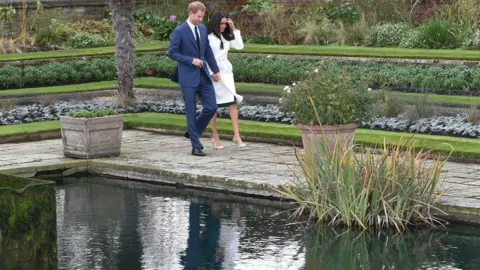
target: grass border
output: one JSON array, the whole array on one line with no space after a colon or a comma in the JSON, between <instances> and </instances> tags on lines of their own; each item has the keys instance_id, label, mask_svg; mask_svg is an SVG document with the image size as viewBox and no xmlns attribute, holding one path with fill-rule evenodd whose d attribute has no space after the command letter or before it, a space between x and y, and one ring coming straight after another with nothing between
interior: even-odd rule
<instances>
[{"instance_id":1,"label":"grass border","mask_svg":"<svg viewBox=\"0 0 480 270\"><path fill-rule=\"evenodd\" d=\"M428 49L385 48L366 47L354 46L318 46L296 45L274 45L252 44L246 44L244 51L232 50L231 53L275 54L294 55L328 56L351 57L382 58L430 59L447 60L457 60L480 61L480 54L478 51L458 49L454 50ZM101 48L79 49L72 49L60 51L40 52L9 54L0 55L0 63L5 62L34 60L64 58L69 58L106 55L111 55L115 52L115 47L99 47ZM138 45L135 49L136 53L155 52L163 52L167 50L169 42L155 42Z\"/></svg>"}]
</instances>

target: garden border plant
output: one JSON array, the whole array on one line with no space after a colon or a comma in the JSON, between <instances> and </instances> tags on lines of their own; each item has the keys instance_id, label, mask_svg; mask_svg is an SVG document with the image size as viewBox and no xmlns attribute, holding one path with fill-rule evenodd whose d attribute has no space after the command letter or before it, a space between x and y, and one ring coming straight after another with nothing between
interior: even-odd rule
<instances>
[{"instance_id":1,"label":"garden border plant","mask_svg":"<svg viewBox=\"0 0 480 270\"><path fill-rule=\"evenodd\" d=\"M399 66L394 64L364 63L358 63L354 65L345 62L329 61L319 62L313 59L273 59L263 56L238 57L238 55L230 57L236 71L237 82L277 83L286 84L300 80L306 75L305 71L317 66L331 66L336 69L344 68L357 80L369 79L371 88L388 87L395 91L421 93L480 96L480 68L470 68L459 65L436 66L406 65ZM66 62L41 64L37 66L29 65L23 67L7 65L0 69L0 86L3 90L27 87L36 87L109 80L115 79L115 63L113 57L108 58L96 58L91 61L79 60ZM135 58L135 77L151 76L168 78L174 73L175 63L163 55L146 55Z\"/></svg>"}]
</instances>

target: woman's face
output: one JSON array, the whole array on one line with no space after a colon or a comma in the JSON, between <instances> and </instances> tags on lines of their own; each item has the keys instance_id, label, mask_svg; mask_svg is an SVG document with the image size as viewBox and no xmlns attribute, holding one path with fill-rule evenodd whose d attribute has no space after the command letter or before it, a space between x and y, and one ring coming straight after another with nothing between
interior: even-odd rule
<instances>
[{"instance_id":1,"label":"woman's face","mask_svg":"<svg viewBox=\"0 0 480 270\"><path fill-rule=\"evenodd\" d=\"M226 19L225 17L221 19L220 26L220 31L222 34L225 30L227 25L227 17Z\"/></svg>"}]
</instances>

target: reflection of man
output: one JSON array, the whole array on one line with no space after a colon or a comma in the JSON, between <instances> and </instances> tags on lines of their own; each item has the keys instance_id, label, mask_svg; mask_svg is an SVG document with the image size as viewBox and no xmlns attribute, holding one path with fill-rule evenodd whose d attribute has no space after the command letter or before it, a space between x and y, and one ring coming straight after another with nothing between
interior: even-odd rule
<instances>
[{"instance_id":1,"label":"reflection of man","mask_svg":"<svg viewBox=\"0 0 480 270\"><path fill-rule=\"evenodd\" d=\"M183 269L221 269L221 260L217 257L218 247L218 242L220 235L220 219L218 215L215 215L216 206L214 204L211 206L192 202L190 205L189 214L189 235L188 244L185 256L182 256L182 264L185 268ZM200 218L204 219L204 226L201 226Z\"/></svg>"}]
</instances>

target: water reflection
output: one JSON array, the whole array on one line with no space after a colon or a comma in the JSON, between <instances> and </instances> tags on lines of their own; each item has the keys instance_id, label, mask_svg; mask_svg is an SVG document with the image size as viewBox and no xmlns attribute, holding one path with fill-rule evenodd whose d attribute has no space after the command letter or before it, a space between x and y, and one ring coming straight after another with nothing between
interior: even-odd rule
<instances>
[{"instance_id":1,"label":"water reflection","mask_svg":"<svg viewBox=\"0 0 480 270\"><path fill-rule=\"evenodd\" d=\"M58 258L60 269L255 269L267 270L300 269L312 270L317 269L476 269L480 262L476 255L480 247L480 234L478 230L466 230L430 231L420 230L404 235L340 232L329 229L307 229L295 226L284 226L289 222L285 215L274 216L282 211L276 208L254 205L241 202L226 202L229 196L215 199L213 195L199 192L193 196L189 193L180 195L163 188L135 184L115 185L84 183L77 183L60 187L57 192ZM202 199L198 194L207 196Z\"/></svg>"}]
</instances>

